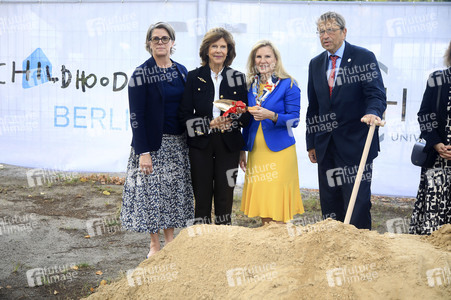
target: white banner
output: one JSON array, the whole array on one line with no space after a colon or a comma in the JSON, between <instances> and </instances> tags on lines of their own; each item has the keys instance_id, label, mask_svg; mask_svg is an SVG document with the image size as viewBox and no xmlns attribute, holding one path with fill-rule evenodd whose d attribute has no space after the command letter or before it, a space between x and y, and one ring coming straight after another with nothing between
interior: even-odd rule
<instances>
[{"instance_id":1,"label":"white banner","mask_svg":"<svg viewBox=\"0 0 451 300\"><path fill-rule=\"evenodd\" d=\"M127 92L127 81L134 68L144 62L150 55L144 49L145 34L150 24L160 21L169 21L176 30L176 51L172 58L191 70L199 65L198 49L202 36L211 27L222 26L233 32L237 47L237 56L232 67L244 72L248 55L253 44L260 39L271 39L280 49L285 67L298 81L301 88L301 122L299 128L295 129L301 187L318 188L316 166L308 161L305 146L305 114L308 101L306 95L308 64L311 58L323 51L316 35L315 22L318 16L329 10L339 12L346 18L348 31L347 42L373 50L380 63L389 103L386 113L387 126L380 130L381 152L374 164L372 191L377 194L414 196L419 180L419 169L410 163L411 148L420 134L416 118L429 72L443 68L443 55L449 43L451 5L439 3L393 3L267 2L201 1L174 1L119 3L12 3L1 1L0 7L0 163L60 170L109 172L125 171L131 140Z\"/></svg>"}]
</instances>

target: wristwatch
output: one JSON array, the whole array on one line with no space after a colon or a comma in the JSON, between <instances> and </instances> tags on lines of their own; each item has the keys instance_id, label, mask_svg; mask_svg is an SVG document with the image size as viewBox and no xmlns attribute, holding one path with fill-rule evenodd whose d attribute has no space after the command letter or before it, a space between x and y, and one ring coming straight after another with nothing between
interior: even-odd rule
<instances>
[{"instance_id":1,"label":"wristwatch","mask_svg":"<svg viewBox=\"0 0 451 300\"><path fill-rule=\"evenodd\" d=\"M276 123L278 118L278 114L276 113L275 112L273 118L272 116L272 120L275 124Z\"/></svg>"}]
</instances>

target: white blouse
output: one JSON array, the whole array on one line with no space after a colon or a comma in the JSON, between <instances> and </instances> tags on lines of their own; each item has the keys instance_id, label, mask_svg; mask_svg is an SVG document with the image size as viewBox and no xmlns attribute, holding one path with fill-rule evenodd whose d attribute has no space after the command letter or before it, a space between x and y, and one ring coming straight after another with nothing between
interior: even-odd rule
<instances>
[{"instance_id":1,"label":"white blouse","mask_svg":"<svg viewBox=\"0 0 451 300\"><path fill-rule=\"evenodd\" d=\"M214 101L220 99L220 93L219 88L220 90L220 85L223 79L222 73L223 69L221 69L218 75L213 71L211 69L211 76L214 86L215 93L214 96ZM217 107L213 105L212 116L213 114L213 119L214 119L220 116L221 112Z\"/></svg>"}]
</instances>

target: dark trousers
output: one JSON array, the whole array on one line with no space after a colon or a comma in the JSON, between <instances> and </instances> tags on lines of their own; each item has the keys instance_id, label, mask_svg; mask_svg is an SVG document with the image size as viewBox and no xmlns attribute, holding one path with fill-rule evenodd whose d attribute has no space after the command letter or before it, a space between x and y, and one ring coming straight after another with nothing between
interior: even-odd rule
<instances>
[{"instance_id":1,"label":"dark trousers","mask_svg":"<svg viewBox=\"0 0 451 300\"><path fill-rule=\"evenodd\" d=\"M190 148L189 156L190 158L193 189L195 200L195 223L201 222L211 224L212 197L214 197L215 219L215 224L231 224L231 216L233 201L233 193L237 175L240 151L229 152L222 140L221 133L212 133L208 146L204 149Z\"/></svg>"},{"instance_id":2,"label":"dark trousers","mask_svg":"<svg viewBox=\"0 0 451 300\"><path fill-rule=\"evenodd\" d=\"M332 140L328 146L325 157L322 162L318 164L318 173L319 183L320 201L323 217L331 217L343 222L345 218L360 161L352 165L347 164L342 160L336 147ZM351 218L350 223L360 229L371 229L371 216L370 212L371 204L371 189L372 161L367 161Z\"/></svg>"}]
</instances>

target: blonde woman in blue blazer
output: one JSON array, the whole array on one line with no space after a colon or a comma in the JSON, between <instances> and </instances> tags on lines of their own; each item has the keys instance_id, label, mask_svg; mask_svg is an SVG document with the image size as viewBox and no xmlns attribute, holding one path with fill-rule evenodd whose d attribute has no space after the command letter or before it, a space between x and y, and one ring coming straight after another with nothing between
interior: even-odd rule
<instances>
[{"instance_id":1,"label":"blonde woman in blue blazer","mask_svg":"<svg viewBox=\"0 0 451 300\"><path fill-rule=\"evenodd\" d=\"M252 117L249 125L243 129L243 135L246 144L244 149L249 152L246 160L245 150L241 152L240 166L245 173L241 210L249 217L261 216L263 225L269 222L286 222L292 219L295 214L304 213L299 185L295 140L291 128L296 127L299 121L300 103L300 91L294 79L284 70L279 51L270 41L262 40L255 44L249 56L247 65L248 87L248 103Z\"/></svg>"}]
</instances>

